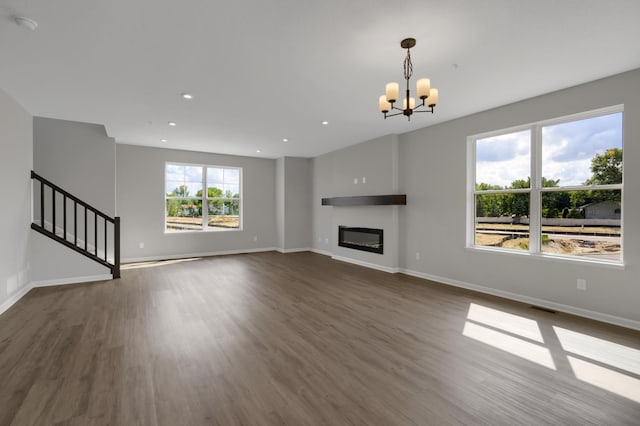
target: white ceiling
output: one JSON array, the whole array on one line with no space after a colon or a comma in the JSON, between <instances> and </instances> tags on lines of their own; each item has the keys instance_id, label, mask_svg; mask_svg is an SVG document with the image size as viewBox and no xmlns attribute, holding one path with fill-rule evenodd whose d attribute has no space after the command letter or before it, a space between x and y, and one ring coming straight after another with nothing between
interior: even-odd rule
<instances>
[{"instance_id":1,"label":"white ceiling","mask_svg":"<svg viewBox=\"0 0 640 426\"><path fill-rule=\"evenodd\" d=\"M640 1L636 0L450 0L446 1L332 0L239 0L235 1L175 0L30 0L0 0L0 88L9 93L33 115L104 124L110 136L123 143L273 158L285 156L310 157L390 133L399 133L640 67ZM384 120L376 105L387 81L401 81L404 54L398 43L407 36L418 39L413 51L414 79L428 76L440 92L440 103L435 114L414 115L410 123L403 116ZM10 17L21 14L39 22L36 32L17 26ZM194 99L188 102L180 97L181 92L193 93ZM167 121L176 121L177 127L168 127Z\"/></svg>"}]
</instances>

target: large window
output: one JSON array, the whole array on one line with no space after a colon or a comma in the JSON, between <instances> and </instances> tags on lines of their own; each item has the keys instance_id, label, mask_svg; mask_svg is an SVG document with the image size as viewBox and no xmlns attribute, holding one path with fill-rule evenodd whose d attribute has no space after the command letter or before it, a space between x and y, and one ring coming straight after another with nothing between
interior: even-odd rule
<instances>
[{"instance_id":1,"label":"large window","mask_svg":"<svg viewBox=\"0 0 640 426\"><path fill-rule=\"evenodd\" d=\"M615 107L555 120L546 121L510 130L469 137L469 155L468 246L588 259L618 263L622 263L623 119L622 107Z\"/></svg>"},{"instance_id":2,"label":"large window","mask_svg":"<svg viewBox=\"0 0 640 426\"><path fill-rule=\"evenodd\" d=\"M172 232L181 231L224 230L241 229L241 172L240 168L167 163L165 167L165 232Z\"/></svg>"}]
</instances>

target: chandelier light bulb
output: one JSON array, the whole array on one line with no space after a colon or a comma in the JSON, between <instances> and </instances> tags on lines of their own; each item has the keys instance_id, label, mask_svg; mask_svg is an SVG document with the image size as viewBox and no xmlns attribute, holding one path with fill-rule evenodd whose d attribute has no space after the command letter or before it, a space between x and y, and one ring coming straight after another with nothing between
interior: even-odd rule
<instances>
[{"instance_id":1,"label":"chandelier light bulb","mask_svg":"<svg viewBox=\"0 0 640 426\"><path fill-rule=\"evenodd\" d=\"M409 105L408 109L412 109L411 110L415 109L415 98L411 97L409 100ZM403 110L407 110L407 100L406 97L403 101Z\"/></svg>"},{"instance_id":2,"label":"chandelier light bulb","mask_svg":"<svg viewBox=\"0 0 640 426\"><path fill-rule=\"evenodd\" d=\"M430 91L428 99L428 106L430 107L434 106L438 104L439 98L438 89L434 88L429 90Z\"/></svg>"},{"instance_id":3,"label":"chandelier light bulb","mask_svg":"<svg viewBox=\"0 0 640 426\"><path fill-rule=\"evenodd\" d=\"M387 100L387 96L382 94L379 98L379 108L380 112L385 113L389 112L391 108L390 104Z\"/></svg>"},{"instance_id":4,"label":"chandelier light bulb","mask_svg":"<svg viewBox=\"0 0 640 426\"><path fill-rule=\"evenodd\" d=\"M429 96L430 92L430 79L426 78L422 78L422 79L417 80L417 97L424 100L425 99Z\"/></svg>"},{"instance_id":5,"label":"chandelier light bulb","mask_svg":"<svg viewBox=\"0 0 640 426\"><path fill-rule=\"evenodd\" d=\"M387 102L392 103L396 102L398 100L399 96L399 87L398 83L394 82L391 82L386 84L386 98Z\"/></svg>"}]
</instances>

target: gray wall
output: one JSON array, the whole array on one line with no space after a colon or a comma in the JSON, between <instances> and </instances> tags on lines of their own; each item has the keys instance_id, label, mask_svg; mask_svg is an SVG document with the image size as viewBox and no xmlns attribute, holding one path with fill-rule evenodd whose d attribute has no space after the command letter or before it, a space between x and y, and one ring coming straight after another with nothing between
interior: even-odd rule
<instances>
[{"instance_id":1,"label":"gray wall","mask_svg":"<svg viewBox=\"0 0 640 426\"><path fill-rule=\"evenodd\" d=\"M32 143L32 116L9 96L0 89L0 144L2 151L0 158L0 191L3 195L5 204L0 210L0 280L0 312L10 304L9 300L18 296L27 289L30 281L30 224L31 218L30 195L30 179L29 174L33 164Z\"/></svg>"},{"instance_id":2,"label":"gray wall","mask_svg":"<svg viewBox=\"0 0 640 426\"><path fill-rule=\"evenodd\" d=\"M304 158L286 157L283 159L284 169L284 187L281 193L284 198L283 215L284 239L281 248L285 250L308 249L311 245L312 226L311 211L311 160Z\"/></svg>"},{"instance_id":3,"label":"gray wall","mask_svg":"<svg viewBox=\"0 0 640 426\"><path fill-rule=\"evenodd\" d=\"M397 168L398 148L398 139L396 135L389 135L384 137L336 151L317 157L313 161L312 173L313 177L312 192L313 214L313 248L322 251L330 251L332 255L370 264L387 269L396 269L399 265L399 233L398 226L399 212L405 207L393 206L340 207L321 206L321 197L369 195L380 195L398 193L398 172ZM384 230L384 255L354 250L337 246L339 225L370 227Z\"/></svg>"},{"instance_id":4,"label":"gray wall","mask_svg":"<svg viewBox=\"0 0 640 426\"><path fill-rule=\"evenodd\" d=\"M276 205L276 216L277 226L276 230L277 234L277 238L276 247L283 250L285 246L285 161L284 157L276 159L276 193L275 197Z\"/></svg>"},{"instance_id":5,"label":"gray wall","mask_svg":"<svg viewBox=\"0 0 640 426\"><path fill-rule=\"evenodd\" d=\"M330 153L316 157L311 160L312 189L311 194L311 204L312 234L311 238L312 244L312 248L316 251L330 255L337 240L337 230L332 230L333 218L331 207L323 207L320 199L334 196L333 154Z\"/></svg>"},{"instance_id":6,"label":"gray wall","mask_svg":"<svg viewBox=\"0 0 640 426\"><path fill-rule=\"evenodd\" d=\"M103 125L53 119L38 117L34 117L34 168L37 173L53 182L107 214L113 216L115 212L115 143L113 138L108 137Z\"/></svg>"},{"instance_id":7,"label":"gray wall","mask_svg":"<svg viewBox=\"0 0 640 426\"><path fill-rule=\"evenodd\" d=\"M627 73L567 89L401 135L398 148L399 192L408 194L408 205L399 209L399 231L401 242L398 248L400 268L427 276L440 277L445 281L483 286L493 292L537 299L584 310L640 322L640 215L634 214L640 209L640 69ZM624 269L580 262L546 260L538 257L484 252L465 248L466 206L466 137L471 135L619 104L625 104L624 141L625 185L623 198L624 210ZM380 150L377 140L355 147L367 156L367 161L337 163L334 158L340 151L324 155L313 160L313 209L314 248L327 251L327 245L320 241L327 236L333 236L335 223L329 222L330 208L318 207L319 197L379 192L380 187L373 191L347 184L349 180L363 173L357 169L370 161L384 164L391 154ZM389 177L387 171L373 171L376 181L386 189L393 189L383 185ZM587 291L576 290L576 278L587 279ZM331 239L331 253L339 253ZM326 183L333 173L333 184ZM420 260L416 259L415 252L420 252ZM351 253L344 256L360 256Z\"/></svg>"},{"instance_id":8,"label":"gray wall","mask_svg":"<svg viewBox=\"0 0 640 426\"><path fill-rule=\"evenodd\" d=\"M117 162L117 205L122 224L121 254L124 260L152 258L173 257L230 251L240 251L275 247L277 243L276 228L276 160L144 147L117 144L116 152ZM239 231L218 231L195 233L164 233L164 178L165 162L177 162L199 164L242 167L243 183L243 229ZM138 246L144 242L144 249Z\"/></svg>"},{"instance_id":9,"label":"gray wall","mask_svg":"<svg viewBox=\"0 0 640 426\"><path fill-rule=\"evenodd\" d=\"M36 117L33 121L33 161L34 169L37 173L110 216L115 215L115 143L113 138L108 137L103 125ZM32 279L37 284L52 281L76 280L83 277L105 276L110 273L108 269L37 233L32 232Z\"/></svg>"}]
</instances>

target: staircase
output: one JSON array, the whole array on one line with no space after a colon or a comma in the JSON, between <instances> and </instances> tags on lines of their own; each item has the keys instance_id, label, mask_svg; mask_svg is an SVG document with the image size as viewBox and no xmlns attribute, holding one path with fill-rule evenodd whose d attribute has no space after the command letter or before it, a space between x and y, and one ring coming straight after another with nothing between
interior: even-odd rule
<instances>
[{"instance_id":1,"label":"staircase","mask_svg":"<svg viewBox=\"0 0 640 426\"><path fill-rule=\"evenodd\" d=\"M120 278L120 217L110 217L56 185L31 170L33 205L33 211L31 228L40 233L110 269L112 275L114 279Z\"/></svg>"}]
</instances>

